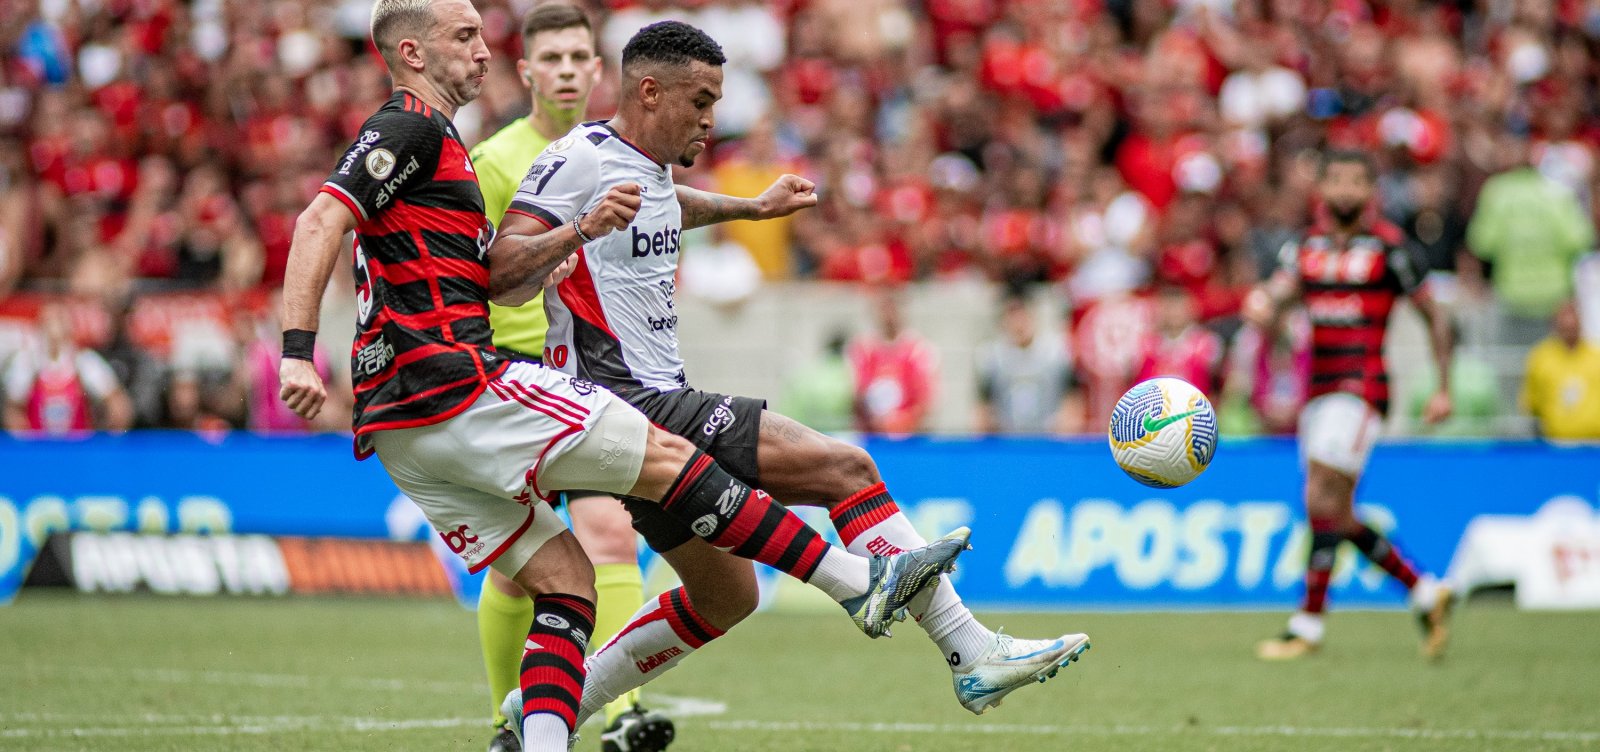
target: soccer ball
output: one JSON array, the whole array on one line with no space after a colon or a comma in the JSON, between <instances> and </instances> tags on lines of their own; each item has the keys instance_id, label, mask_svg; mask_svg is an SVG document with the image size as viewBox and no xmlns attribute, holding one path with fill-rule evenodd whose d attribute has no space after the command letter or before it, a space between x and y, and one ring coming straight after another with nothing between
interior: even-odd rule
<instances>
[{"instance_id":1,"label":"soccer ball","mask_svg":"<svg viewBox=\"0 0 1600 752\"><path fill-rule=\"evenodd\" d=\"M1111 452L1118 466L1133 479L1145 485L1158 488L1174 488L1190 482L1207 468L1213 457L1217 443L1217 419L1214 409L1204 394L1191 384L1179 378L1159 377L1142 382L1129 389L1115 404L1108 431Z\"/></svg>"}]
</instances>

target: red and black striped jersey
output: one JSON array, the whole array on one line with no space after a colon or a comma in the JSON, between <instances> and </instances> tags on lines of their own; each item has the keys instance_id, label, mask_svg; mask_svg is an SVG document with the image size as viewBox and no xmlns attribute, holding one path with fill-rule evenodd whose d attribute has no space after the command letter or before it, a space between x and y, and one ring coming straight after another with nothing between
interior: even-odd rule
<instances>
[{"instance_id":1,"label":"red and black striped jersey","mask_svg":"<svg viewBox=\"0 0 1600 752\"><path fill-rule=\"evenodd\" d=\"M405 91L397 91L363 126L360 133L321 190L342 201L359 218L354 258L357 293L358 332L351 352L358 454L369 455L364 435L374 431L439 423L465 409L509 363L494 351L487 309L489 270L487 250L493 236L471 161L449 118Z\"/></svg>"},{"instance_id":2,"label":"red and black striped jersey","mask_svg":"<svg viewBox=\"0 0 1600 752\"><path fill-rule=\"evenodd\" d=\"M1341 391L1361 396L1382 413L1388 409L1389 379L1383 360L1383 347L1389 316L1398 297L1411 294L1422 284L1427 266L1413 249L1404 243L1401 230L1378 221L1340 246L1319 227L1302 239L1286 244L1280 254L1279 265L1292 274L1299 287L1313 326L1310 398Z\"/></svg>"}]
</instances>

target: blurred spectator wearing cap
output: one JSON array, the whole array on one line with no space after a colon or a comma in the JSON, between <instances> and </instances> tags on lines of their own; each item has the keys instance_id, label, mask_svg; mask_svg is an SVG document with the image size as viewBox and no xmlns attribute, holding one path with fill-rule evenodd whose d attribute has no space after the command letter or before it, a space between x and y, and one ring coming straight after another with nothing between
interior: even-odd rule
<instances>
[{"instance_id":1,"label":"blurred spectator wearing cap","mask_svg":"<svg viewBox=\"0 0 1600 752\"><path fill-rule=\"evenodd\" d=\"M63 435L94 430L125 431L131 426L133 418L130 400L105 360L93 351L79 348L73 338L71 315L65 304L51 303L41 309L39 316L40 347L25 349L14 356L4 375L5 406L4 419L7 430Z\"/></svg>"},{"instance_id":2,"label":"blurred spectator wearing cap","mask_svg":"<svg viewBox=\"0 0 1600 752\"><path fill-rule=\"evenodd\" d=\"M873 296L875 331L861 335L849 344L847 352L855 386L855 408L857 429L868 433L889 434L908 434L924 429L935 397L936 355L921 337L905 328L899 293L891 288L879 288Z\"/></svg>"},{"instance_id":3,"label":"blurred spectator wearing cap","mask_svg":"<svg viewBox=\"0 0 1600 752\"><path fill-rule=\"evenodd\" d=\"M1575 303L1569 299L1560 305L1554 314L1552 334L1532 350L1528 357L1521 405L1535 418L1540 436L1558 440L1600 440L1600 347L1582 338L1579 318Z\"/></svg>"},{"instance_id":4,"label":"blurred spectator wearing cap","mask_svg":"<svg viewBox=\"0 0 1600 752\"><path fill-rule=\"evenodd\" d=\"M1554 311L1573 294L1573 267L1579 256L1593 247L1595 238L1593 222L1570 189L1544 175L1526 161L1527 147L1519 138L1507 137L1501 140L1508 161L1507 170L1489 179L1484 186L1467 230L1467 241L1472 253L1490 264L1488 276L1501 308L1502 329L1498 338L1503 344L1526 347L1542 336Z\"/></svg>"},{"instance_id":5,"label":"blurred spectator wearing cap","mask_svg":"<svg viewBox=\"0 0 1600 752\"><path fill-rule=\"evenodd\" d=\"M1024 294L1012 292L1002 301L999 338L979 347L977 364L978 398L976 429L981 434L1006 434L1039 435L1079 433L1083 427L1082 397L1076 386L1070 357L1059 334L1041 334L1034 312Z\"/></svg>"}]
</instances>

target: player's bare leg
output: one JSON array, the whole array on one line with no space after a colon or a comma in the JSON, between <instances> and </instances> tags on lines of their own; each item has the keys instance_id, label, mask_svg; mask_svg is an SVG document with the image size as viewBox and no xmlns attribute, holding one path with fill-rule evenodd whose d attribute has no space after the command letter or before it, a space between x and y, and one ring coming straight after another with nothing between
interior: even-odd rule
<instances>
[{"instance_id":1,"label":"player's bare leg","mask_svg":"<svg viewBox=\"0 0 1600 752\"><path fill-rule=\"evenodd\" d=\"M576 538L567 530L546 541L511 579L533 597L534 617L528 630L520 677L521 700L520 717L516 719L522 748L531 752L566 750L575 727L584 674L584 655L593 627L594 569Z\"/></svg>"},{"instance_id":2,"label":"player's bare leg","mask_svg":"<svg viewBox=\"0 0 1600 752\"><path fill-rule=\"evenodd\" d=\"M779 414L763 410L757 456L761 485L785 503L825 506L848 551L861 555L884 554L927 544L889 495L874 460L864 449L827 436ZM1090 648L1086 634L1068 634L1052 640L1021 640L987 629L967 608L946 576L938 584L911 602L910 612L951 666L957 697L968 710L980 714L999 704L1006 694L1029 684L1047 679Z\"/></svg>"},{"instance_id":3,"label":"player's bare leg","mask_svg":"<svg viewBox=\"0 0 1600 752\"><path fill-rule=\"evenodd\" d=\"M594 632L591 637L591 648L598 648L618 633L643 603L642 582L637 562L636 536L631 526L631 517L618 499L604 495L568 493L566 501L573 532L594 567L596 599ZM519 686L519 675L527 629L533 618L533 603L525 591L510 578L490 568L479 598L477 618L496 727L504 727L508 721L502 709L503 699ZM637 691L619 697L604 710L608 725L638 704ZM508 730L506 739L497 739L498 749L510 749L515 741Z\"/></svg>"},{"instance_id":4,"label":"player's bare leg","mask_svg":"<svg viewBox=\"0 0 1600 752\"><path fill-rule=\"evenodd\" d=\"M1412 607L1416 611L1424 633L1423 652L1428 658L1441 655L1448 638L1448 617L1454 599L1450 591L1428 575L1420 575L1390 541L1357 517L1354 506L1357 477L1312 459L1307 465L1306 504L1311 530L1304 595L1300 609L1290 618L1286 631L1278 637L1258 644L1258 657L1267 660L1288 660L1310 655L1320 648L1325 630L1323 619L1328 589L1339 543L1348 540L1372 561L1385 569L1408 589Z\"/></svg>"},{"instance_id":5,"label":"player's bare leg","mask_svg":"<svg viewBox=\"0 0 1600 752\"><path fill-rule=\"evenodd\" d=\"M638 562L637 535L632 527L632 518L620 500L608 495L568 493L566 503L573 530L595 567L597 596L596 621L593 650L608 642L626 626L644 602L643 582ZM639 703L639 692L628 692L605 708L604 716L608 725Z\"/></svg>"}]
</instances>

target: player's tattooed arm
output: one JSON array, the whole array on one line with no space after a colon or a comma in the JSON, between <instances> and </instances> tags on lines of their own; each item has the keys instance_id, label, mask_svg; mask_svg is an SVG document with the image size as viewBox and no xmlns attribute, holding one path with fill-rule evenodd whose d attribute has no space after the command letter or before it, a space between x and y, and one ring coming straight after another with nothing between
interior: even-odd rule
<instances>
[{"instance_id":1,"label":"player's tattooed arm","mask_svg":"<svg viewBox=\"0 0 1600 752\"><path fill-rule=\"evenodd\" d=\"M551 280L553 274L585 243L629 226L638 212L641 200L639 185L629 183L612 187L600 202L589 210L555 228L532 215L512 209L508 211L489 250L490 271L489 294L492 301L503 306L518 306L528 302Z\"/></svg>"},{"instance_id":2,"label":"player's tattooed arm","mask_svg":"<svg viewBox=\"0 0 1600 752\"><path fill-rule=\"evenodd\" d=\"M682 209L683 229L690 229L733 220L762 220L787 216L817 203L814 184L810 181L794 175L781 175L763 194L754 198L739 198L703 191L686 186L677 186L677 196Z\"/></svg>"}]
</instances>

